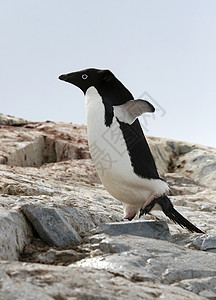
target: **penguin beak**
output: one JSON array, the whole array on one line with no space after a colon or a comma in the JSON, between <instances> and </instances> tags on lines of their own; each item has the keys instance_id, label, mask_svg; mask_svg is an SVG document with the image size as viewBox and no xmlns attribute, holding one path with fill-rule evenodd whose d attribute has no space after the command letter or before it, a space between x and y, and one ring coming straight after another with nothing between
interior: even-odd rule
<instances>
[{"instance_id":1,"label":"penguin beak","mask_svg":"<svg viewBox=\"0 0 216 300\"><path fill-rule=\"evenodd\" d=\"M72 73L68 73L70 74L63 74L58 77L59 79L67 82L69 81L69 77L71 80L72 75L71 77Z\"/></svg>"},{"instance_id":2,"label":"penguin beak","mask_svg":"<svg viewBox=\"0 0 216 300\"><path fill-rule=\"evenodd\" d=\"M67 75L68 74L65 74L61 75L58 77L59 79L64 81L66 79Z\"/></svg>"},{"instance_id":3,"label":"penguin beak","mask_svg":"<svg viewBox=\"0 0 216 300\"><path fill-rule=\"evenodd\" d=\"M77 72L71 72L73 73L64 74L60 75L59 78L61 80L72 84L79 87L78 76L77 77Z\"/></svg>"},{"instance_id":4,"label":"penguin beak","mask_svg":"<svg viewBox=\"0 0 216 300\"><path fill-rule=\"evenodd\" d=\"M76 86L81 89L81 90L85 91L85 89L83 90L82 81L80 81L80 73L78 72L71 72L73 73L63 74L58 77L58 78L63 81L67 82Z\"/></svg>"}]
</instances>

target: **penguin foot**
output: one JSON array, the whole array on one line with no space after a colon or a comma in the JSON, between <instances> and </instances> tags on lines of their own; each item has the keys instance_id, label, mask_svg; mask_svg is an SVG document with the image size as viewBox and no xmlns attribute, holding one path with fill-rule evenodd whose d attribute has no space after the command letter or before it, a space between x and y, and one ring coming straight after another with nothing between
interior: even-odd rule
<instances>
[{"instance_id":1,"label":"penguin foot","mask_svg":"<svg viewBox=\"0 0 216 300\"><path fill-rule=\"evenodd\" d=\"M130 221L136 216L136 212L131 212L133 213L128 213L125 217L124 215L124 219L126 219Z\"/></svg>"},{"instance_id":2,"label":"penguin foot","mask_svg":"<svg viewBox=\"0 0 216 300\"><path fill-rule=\"evenodd\" d=\"M154 206L155 206L156 202L157 201L154 201L160 197L158 194L154 194L145 202L144 206L140 209L139 219L143 214L145 214L149 213Z\"/></svg>"},{"instance_id":3,"label":"penguin foot","mask_svg":"<svg viewBox=\"0 0 216 300\"><path fill-rule=\"evenodd\" d=\"M155 205L156 203L156 197L155 199L151 201L148 205L143 208L140 209L139 219L142 215L146 214L145 215L150 212Z\"/></svg>"}]
</instances>

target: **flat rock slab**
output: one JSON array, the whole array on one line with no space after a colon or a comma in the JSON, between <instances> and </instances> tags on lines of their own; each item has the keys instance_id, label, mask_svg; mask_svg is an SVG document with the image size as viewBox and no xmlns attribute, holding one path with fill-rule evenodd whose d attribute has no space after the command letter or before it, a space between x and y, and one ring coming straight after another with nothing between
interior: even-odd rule
<instances>
[{"instance_id":1,"label":"flat rock slab","mask_svg":"<svg viewBox=\"0 0 216 300\"><path fill-rule=\"evenodd\" d=\"M58 208L49 207L39 204L35 205L29 204L25 204L27 205L22 206L22 210L43 241L50 245L60 247L64 247L81 242L81 238L74 228L71 226L63 216Z\"/></svg>"},{"instance_id":2,"label":"flat rock slab","mask_svg":"<svg viewBox=\"0 0 216 300\"><path fill-rule=\"evenodd\" d=\"M128 222L108 223L104 224L96 228L93 232L96 233L104 233L111 236L130 235L152 238L165 240L169 240L171 239L171 235L167 224L165 221L134 221L132 222Z\"/></svg>"}]
</instances>

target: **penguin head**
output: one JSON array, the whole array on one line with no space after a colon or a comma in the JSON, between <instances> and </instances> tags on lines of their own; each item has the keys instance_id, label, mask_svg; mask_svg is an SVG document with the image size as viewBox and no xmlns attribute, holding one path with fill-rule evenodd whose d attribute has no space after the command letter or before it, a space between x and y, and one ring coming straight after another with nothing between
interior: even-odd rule
<instances>
[{"instance_id":1,"label":"penguin head","mask_svg":"<svg viewBox=\"0 0 216 300\"><path fill-rule=\"evenodd\" d=\"M111 80L114 76L111 71L107 70L103 70L91 68L79 71L61 75L60 74L59 79L65 81L74 85L80 88L83 92L85 94L89 87L93 86L97 89L102 82Z\"/></svg>"}]
</instances>

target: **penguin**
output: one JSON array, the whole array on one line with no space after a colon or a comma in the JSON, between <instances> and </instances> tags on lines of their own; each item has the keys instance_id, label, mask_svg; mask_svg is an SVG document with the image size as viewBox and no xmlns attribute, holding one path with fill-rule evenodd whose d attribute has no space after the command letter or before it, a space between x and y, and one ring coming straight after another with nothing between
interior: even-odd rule
<instances>
[{"instance_id":1,"label":"penguin","mask_svg":"<svg viewBox=\"0 0 216 300\"><path fill-rule=\"evenodd\" d=\"M90 68L66 74L60 75L59 79L72 84L81 89L85 97L85 107L86 111L88 140L91 156L96 168L99 177L106 190L115 198L123 203L124 213L124 218L131 221L138 213L140 218L144 214L150 213L153 208L161 208L165 215L176 223L192 232L205 233L198 228L180 214L174 207L167 195L169 188L168 184L159 176L154 159L151 152L139 121L138 117L145 113L152 113L156 110L153 105L147 101L142 99L135 99L131 93L115 76L110 70L105 70Z\"/></svg>"}]
</instances>

